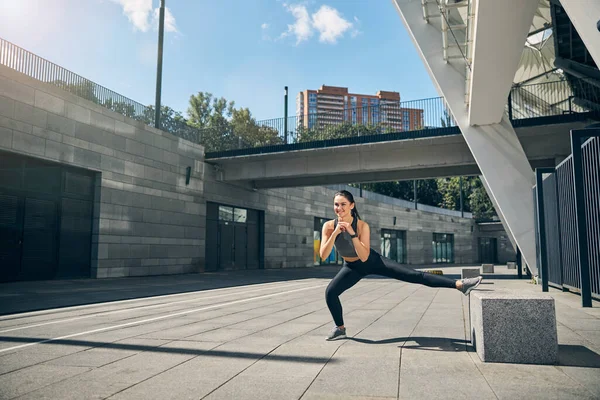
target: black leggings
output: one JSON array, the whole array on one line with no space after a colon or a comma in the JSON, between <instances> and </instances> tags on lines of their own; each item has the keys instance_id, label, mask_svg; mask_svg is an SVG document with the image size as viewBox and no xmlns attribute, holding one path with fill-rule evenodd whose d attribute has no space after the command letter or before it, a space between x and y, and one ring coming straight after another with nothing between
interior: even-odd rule
<instances>
[{"instance_id":1,"label":"black leggings","mask_svg":"<svg viewBox=\"0 0 600 400\"><path fill-rule=\"evenodd\" d=\"M417 283L432 287L456 288L456 280L440 275L421 272L408 267L403 266L389 259L381 257L377 252L371 249L369 257L365 262L359 260L352 262L345 262L339 272L331 281L326 290L326 302L337 327L344 324L343 319L342 308L339 297L342 293L353 286L364 277L370 274L379 275L412 283Z\"/></svg>"}]
</instances>

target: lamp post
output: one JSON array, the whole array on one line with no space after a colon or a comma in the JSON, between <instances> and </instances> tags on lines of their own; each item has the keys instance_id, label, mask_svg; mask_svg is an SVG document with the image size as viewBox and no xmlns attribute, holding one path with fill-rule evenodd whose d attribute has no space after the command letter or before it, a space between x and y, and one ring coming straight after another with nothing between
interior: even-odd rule
<instances>
[{"instance_id":1,"label":"lamp post","mask_svg":"<svg viewBox=\"0 0 600 400\"><path fill-rule=\"evenodd\" d=\"M288 131L288 86L285 86L284 103L284 144L288 143L287 137Z\"/></svg>"},{"instance_id":2,"label":"lamp post","mask_svg":"<svg viewBox=\"0 0 600 400\"><path fill-rule=\"evenodd\" d=\"M155 101L155 128L160 129L161 96L162 76L163 43L164 31L165 5L165 0L160 0L159 21L158 53L157 66L156 96Z\"/></svg>"}]
</instances>

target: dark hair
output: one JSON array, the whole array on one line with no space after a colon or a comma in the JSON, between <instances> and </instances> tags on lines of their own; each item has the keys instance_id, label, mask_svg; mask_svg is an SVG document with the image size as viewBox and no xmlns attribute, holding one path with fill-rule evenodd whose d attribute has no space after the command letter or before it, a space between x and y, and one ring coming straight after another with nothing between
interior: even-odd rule
<instances>
[{"instance_id":1,"label":"dark hair","mask_svg":"<svg viewBox=\"0 0 600 400\"><path fill-rule=\"evenodd\" d=\"M353 196L351 192L344 190L342 190L335 193L334 198L338 196L342 196L346 198L350 203L354 204L354 208L351 211L351 215L356 218L361 219L356 206Z\"/></svg>"}]
</instances>

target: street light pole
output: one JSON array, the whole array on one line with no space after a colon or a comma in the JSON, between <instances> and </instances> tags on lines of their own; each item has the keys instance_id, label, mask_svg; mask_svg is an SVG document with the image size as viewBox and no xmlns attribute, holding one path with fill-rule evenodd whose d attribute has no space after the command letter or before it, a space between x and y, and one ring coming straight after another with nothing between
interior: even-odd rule
<instances>
[{"instance_id":1,"label":"street light pole","mask_svg":"<svg viewBox=\"0 0 600 400\"><path fill-rule=\"evenodd\" d=\"M165 0L160 0L159 21L158 53L157 68L156 94L155 103L155 128L160 129L161 96L162 78L162 70L163 48L164 27L165 11Z\"/></svg>"},{"instance_id":2,"label":"street light pole","mask_svg":"<svg viewBox=\"0 0 600 400\"><path fill-rule=\"evenodd\" d=\"M284 144L287 144L288 140L287 141L288 127L288 86L285 86L284 107Z\"/></svg>"}]
</instances>

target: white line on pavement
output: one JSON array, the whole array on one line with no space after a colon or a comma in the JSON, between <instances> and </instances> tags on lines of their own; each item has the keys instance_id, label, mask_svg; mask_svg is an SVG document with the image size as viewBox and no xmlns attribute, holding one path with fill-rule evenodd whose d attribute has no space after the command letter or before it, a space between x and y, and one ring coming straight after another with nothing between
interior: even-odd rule
<instances>
[{"instance_id":1,"label":"white line on pavement","mask_svg":"<svg viewBox=\"0 0 600 400\"><path fill-rule=\"evenodd\" d=\"M110 311L101 312L59 320L45 322L29 325L25 325L8 329L0 330L0 333L4 333L48 325L70 322L93 317L97 317L120 313L127 312L145 310L161 307L171 306L171 305L211 299L243 294L272 289L271 285L270 287L249 290L241 292L236 292L207 297L190 299L172 302L150 305ZM302 283L296 283L283 287L286 288L301 285Z\"/></svg>"},{"instance_id":2,"label":"white line on pavement","mask_svg":"<svg viewBox=\"0 0 600 400\"><path fill-rule=\"evenodd\" d=\"M209 309L228 306L241 303L272 297L278 296L290 293L313 289L325 286L327 285L325 284L305 288L295 289L293 290L260 296L218 304L200 308L188 310L154 318L111 326L63 336L10 347L8 348L0 349L0 353L23 348L39 344L90 334L96 333L108 330L146 323L168 318L175 317L181 315L190 314Z\"/></svg>"},{"instance_id":3,"label":"white line on pavement","mask_svg":"<svg viewBox=\"0 0 600 400\"><path fill-rule=\"evenodd\" d=\"M42 315L44 315L55 312L66 312L95 307L99 307L108 305L123 304L137 301L152 300L189 295L195 294L199 292L217 292L232 289L232 287L225 287L227 288L222 288L192 291L181 293L153 296L113 301L108 301L69 307L62 307L50 310L41 310L9 315L0 316L0 321L12 320L17 319L14 317L23 318L32 317ZM282 283L280 282L266 282L268 283L255 284L250 286L275 286ZM309 278L297 281L312 281L315 279Z\"/></svg>"}]
</instances>

